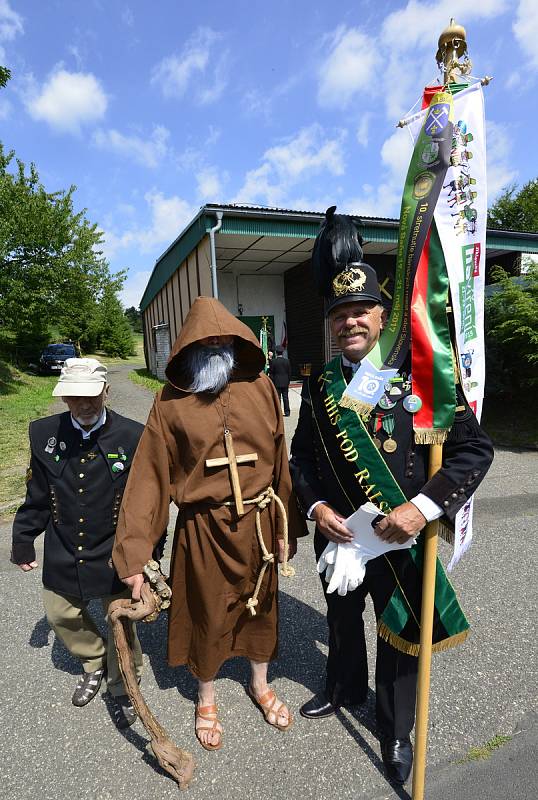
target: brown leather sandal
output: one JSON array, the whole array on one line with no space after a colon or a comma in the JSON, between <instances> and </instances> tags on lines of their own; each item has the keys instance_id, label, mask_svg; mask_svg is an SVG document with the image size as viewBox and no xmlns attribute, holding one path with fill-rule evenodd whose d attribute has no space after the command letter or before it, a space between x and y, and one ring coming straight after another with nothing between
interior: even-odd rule
<instances>
[{"instance_id":1,"label":"brown leather sandal","mask_svg":"<svg viewBox=\"0 0 538 800\"><path fill-rule=\"evenodd\" d=\"M217 727L220 723L217 713L218 712L217 705L200 706L196 703L195 710L195 734L199 742L203 748L209 751L218 750L222 748L223 731ZM206 743L202 741L199 734L206 731L214 732L219 736L217 744ZM205 721L211 723L210 725L198 725L199 720Z\"/></svg>"},{"instance_id":2,"label":"brown leather sandal","mask_svg":"<svg viewBox=\"0 0 538 800\"><path fill-rule=\"evenodd\" d=\"M287 731L293 725L293 715L286 705L278 699L273 689L269 688L262 696L258 697L254 694L252 687L249 685L247 692L255 704L260 710L264 716L266 722L281 731ZM284 725L278 722L281 711L285 708L288 712L288 722Z\"/></svg>"}]
</instances>

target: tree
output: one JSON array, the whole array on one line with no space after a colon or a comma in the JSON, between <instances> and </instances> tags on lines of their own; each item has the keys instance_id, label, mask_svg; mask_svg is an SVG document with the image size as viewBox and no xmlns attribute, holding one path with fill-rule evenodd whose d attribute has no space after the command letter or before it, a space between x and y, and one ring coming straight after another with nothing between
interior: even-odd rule
<instances>
[{"instance_id":1,"label":"tree","mask_svg":"<svg viewBox=\"0 0 538 800\"><path fill-rule=\"evenodd\" d=\"M134 341L131 327L118 298L117 293L125 278L125 273L118 273L114 280L110 280L105 287L98 308L98 324L99 346L109 356L125 358L134 354Z\"/></svg>"},{"instance_id":2,"label":"tree","mask_svg":"<svg viewBox=\"0 0 538 800\"><path fill-rule=\"evenodd\" d=\"M12 332L18 346L27 347L29 354L48 340L49 325L55 324L65 336L79 342L95 321L98 303L111 279L108 264L99 248L102 236L96 225L89 222L84 210L75 214L73 206L74 185L67 191L47 192L40 182L36 167L32 164L27 171L22 161L16 159L13 151L6 153L0 143L0 323Z\"/></svg>"},{"instance_id":3,"label":"tree","mask_svg":"<svg viewBox=\"0 0 538 800\"><path fill-rule=\"evenodd\" d=\"M3 66L0 66L0 87L5 87L11 78L11 71L7 68Z\"/></svg>"},{"instance_id":4,"label":"tree","mask_svg":"<svg viewBox=\"0 0 538 800\"><path fill-rule=\"evenodd\" d=\"M528 182L518 192L515 184L507 188L500 196L490 209L488 215L488 227L493 228L532 232L538 231L538 178Z\"/></svg>"},{"instance_id":5,"label":"tree","mask_svg":"<svg viewBox=\"0 0 538 800\"><path fill-rule=\"evenodd\" d=\"M142 320L142 316L140 310L134 307L130 307L125 310L125 315L129 322L132 328L135 333L143 333Z\"/></svg>"},{"instance_id":6,"label":"tree","mask_svg":"<svg viewBox=\"0 0 538 800\"><path fill-rule=\"evenodd\" d=\"M514 280L503 268L497 266L492 268L492 276L498 289L486 301L485 313L488 366L488 392L508 395L519 394L523 388L529 389L538 385L538 264L529 266L527 273Z\"/></svg>"}]
</instances>

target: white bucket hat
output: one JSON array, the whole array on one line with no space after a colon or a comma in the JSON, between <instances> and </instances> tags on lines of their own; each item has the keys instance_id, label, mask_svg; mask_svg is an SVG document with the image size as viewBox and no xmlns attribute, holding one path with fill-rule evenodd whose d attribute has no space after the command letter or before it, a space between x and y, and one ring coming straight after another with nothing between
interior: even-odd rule
<instances>
[{"instance_id":1,"label":"white bucket hat","mask_svg":"<svg viewBox=\"0 0 538 800\"><path fill-rule=\"evenodd\" d=\"M51 394L55 397L95 397L102 392L106 384L107 368L96 359L88 358L67 358L62 368L58 382Z\"/></svg>"}]
</instances>

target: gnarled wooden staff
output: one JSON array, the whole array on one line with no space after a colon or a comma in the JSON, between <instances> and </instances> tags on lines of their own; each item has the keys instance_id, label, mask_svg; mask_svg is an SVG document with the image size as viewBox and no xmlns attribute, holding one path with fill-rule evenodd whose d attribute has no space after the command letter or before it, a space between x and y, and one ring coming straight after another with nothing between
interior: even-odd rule
<instances>
[{"instance_id":1,"label":"gnarled wooden staff","mask_svg":"<svg viewBox=\"0 0 538 800\"><path fill-rule=\"evenodd\" d=\"M192 778L195 764L192 755L176 746L150 710L141 693L135 673L128 621L153 622L161 611L170 605L171 590L167 585L156 561L150 560L143 569L147 579L141 587L141 600L133 603L130 599L120 599L113 602L109 609L109 618L112 628L121 672L127 693L137 714L151 738L150 746L160 766L176 780L180 789L186 788Z\"/></svg>"}]
</instances>

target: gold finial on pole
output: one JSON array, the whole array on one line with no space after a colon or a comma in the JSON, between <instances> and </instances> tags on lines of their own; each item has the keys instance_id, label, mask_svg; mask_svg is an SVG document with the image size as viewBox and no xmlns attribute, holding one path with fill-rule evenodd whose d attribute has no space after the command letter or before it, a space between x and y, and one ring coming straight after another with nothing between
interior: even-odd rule
<instances>
[{"instance_id":1,"label":"gold finial on pole","mask_svg":"<svg viewBox=\"0 0 538 800\"><path fill-rule=\"evenodd\" d=\"M454 82L471 73L472 65L467 52L466 32L464 27L457 24L452 17L449 25L441 34L439 38L436 59L439 69L443 69L443 81L444 85Z\"/></svg>"}]
</instances>

